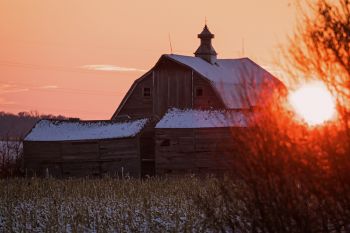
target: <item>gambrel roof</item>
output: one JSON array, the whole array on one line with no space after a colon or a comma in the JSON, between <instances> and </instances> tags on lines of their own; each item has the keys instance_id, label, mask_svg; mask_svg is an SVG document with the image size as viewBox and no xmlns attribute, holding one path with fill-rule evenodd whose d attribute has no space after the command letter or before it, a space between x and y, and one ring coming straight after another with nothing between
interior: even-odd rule
<instances>
[{"instance_id":1,"label":"gambrel roof","mask_svg":"<svg viewBox=\"0 0 350 233\"><path fill-rule=\"evenodd\" d=\"M226 107L226 109L249 109L256 106L263 106L267 104L267 101L274 92L281 88L285 88L283 83L267 71L248 58L228 59L217 59L215 63L212 64L199 57L188 56L172 54L163 54L153 68L151 69L141 77L135 81L124 98L112 117L116 116L138 83L150 74L161 61L165 59L169 60L188 68L191 69L205 79L209 81L214 90Z\"/></svg>"},{"instance_id":2,"label":"gambrel roof","mask_svg":"<svg viewBox=\"0 0 350 233\"><path fill-rule=\"evenodd\" d=\"M264 105L264 99L260 99L261 96L268 98L276 89L284 86L280 80L279 80L267 71L248 58L230 59L217 59L216 63L212 64L198 57L171 54L162 56L186 66L192 69L203 77L209 80L216 91L228 109L244 109L260 105Z\"/></svg>"}]
</instances>

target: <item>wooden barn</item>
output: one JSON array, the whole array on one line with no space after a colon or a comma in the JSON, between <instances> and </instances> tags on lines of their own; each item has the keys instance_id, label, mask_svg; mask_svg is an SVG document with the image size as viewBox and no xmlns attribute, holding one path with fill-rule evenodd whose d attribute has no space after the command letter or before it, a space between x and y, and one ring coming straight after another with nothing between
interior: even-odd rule
<instances>
[{"instance_id":1,"label":"wooden barn","mask_svg":"<svg viewBox=\"0 0 350 233\"><path fill-rule=\"evenodd\" d=\"M141 119L139 120L126 122L94 121L69 121L43 120L39 121L24 139L24 165L27 175L63 177L83 177L88 176L90 177L107 175L112 176L125 176L140 177L142 172L151 174L155 173L147 167L143 171L141 168L142 159L148 157L147 150L148 144L146 127L147 119Z\"/></svg>"},{"instance_id":2,"label":"wooden barn","mask_svg":"<svg viewBox=\"0 0 350 233\"><path fill-rule=\"evenodd\" d=\"M194 172L199 173L209 171L225 170L225 161L231 157L219 156L222 150L231 151L235 149L228 143L233 136L232 129L237 132L248 127L238 120L244 115L253 113L270 104L273 94L285 88L282 82L248 58L228 59L218 59L217 54L211 42L214 37L205 24L204 30L197 36L200 40L200 46L192 56L169 54L162 55L154 67L134 82L113 115L110 122L57 122L43 121L38 123L27 137L24 143L24 153L25 167L28 171L40 174L48 170L50 174L57 174L57 176L95 175L128 173L135 177L139 177L146 174L155 174ZM141 127L127 135L123 135L123 128L125 124L136 124L143 119L148 119L147 127ZM94 134L90 135L88 129L93 126L97 131L101 130L101 136L105 124L117 127L106 131L113 132L107 137L100 137ZM57 134L61 125L76 125L70 129L68 126L60 138ZM36 131L45 132L46 137L36 136ZM68 137L77 133L80 137ZM219 123L218 118L224 122Z\"/></svg>"}]
</instances>

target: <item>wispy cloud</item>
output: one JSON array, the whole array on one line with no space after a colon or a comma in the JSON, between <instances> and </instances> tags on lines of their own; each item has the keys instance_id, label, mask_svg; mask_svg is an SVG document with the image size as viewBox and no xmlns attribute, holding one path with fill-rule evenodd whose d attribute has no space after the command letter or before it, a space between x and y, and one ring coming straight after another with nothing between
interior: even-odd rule
<instances>
[{"instance_id":1,"label":"wispy cloud","mask_svg":"<svg viewBox=\"0 0 350 233\"><path fill-rule=\"evenodd\" d=\"M9 101L5 99L0 97L0 105L10 105L17 104L13 101Z\"/></svg>"},{"instance_id":2,"label":"wispy cloud","mask_svg":"<svg viewBox=\"0 0 350 233\"><path fill-rule=\"evenodd\" d=\"M58 86L54 85L35 86L31 86L27 87L26 86L21 84L22 85L18 86L14 84L0 84L0 94L11 93L27 92L32 90L45 89L43 90L51 89L55 89L59 88Z\"/></svg>"},{"instance_id":3,"label":"wispy cloud","mask_svg":"<svg viewBox=\"0 0 350 233\"><path fill-rule=\"evenodd\" d=\"M6 84L0 84L0 90L12 87L14 85Z\"/></svg>"},{"instance_id":4,"label":"wispy cloud","mask_svg":"<svg viewBox=\"0 0 350 233\"><path fill-rule=\"evenodd\" d=\"M80 67L80 68L88 70L102 71L113 72L145 72L146 70L136 68L124 67L117 66L113 65L103 64L101 65L84 65Z\"/></svg>"},{"instance_id":5,"label":"wispy cloud","mask_svg":"<svg viewBox=\"0 0 350 233\"><path fill-rule=\"evenodd\" d=\"M3 93L15 93L22 92L26 92L30 90L29 88L19 88L17 89L13 89L0 91Z\"/></svg>"},{"instance_id":6,"label":"wispy cloud","mask_svg":"<svg viewBox=\"0 0 350 233\"><path fill-rule=\"evenodd\" d=\"M59 87L55 85L45 85L47 86L43 86L37 87L40 89L56 89Z\"/></svg>"}]
</instances>

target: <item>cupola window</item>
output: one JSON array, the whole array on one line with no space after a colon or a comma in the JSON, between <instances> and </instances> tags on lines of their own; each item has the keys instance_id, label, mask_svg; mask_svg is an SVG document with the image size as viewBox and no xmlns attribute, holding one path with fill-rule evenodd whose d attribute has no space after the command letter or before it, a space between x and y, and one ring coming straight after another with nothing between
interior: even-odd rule
<instances>
[{"instance_id":1,"label":"cupola window","mask_svg":"<svg viewBox=\"0 0 350 233\"><path fill-rule=\"evenodd\" d=\"M144 87L143 90L143 96L146 97L151 97L151 88L147 87Z\"/></svg>"}]
</instances>

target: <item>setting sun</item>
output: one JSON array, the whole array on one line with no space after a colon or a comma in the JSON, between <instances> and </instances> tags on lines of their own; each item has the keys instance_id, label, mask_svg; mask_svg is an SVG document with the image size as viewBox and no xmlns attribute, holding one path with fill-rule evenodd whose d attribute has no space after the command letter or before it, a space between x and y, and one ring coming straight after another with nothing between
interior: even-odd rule
<instances>
[{"instance_id":1,"label":"setting sun","mask_svg":"<svg viewBox=\"0 0 350 233\"><path fill-rule=\"evenodd\" d=\"M289 95L289 101L297 114L303 119L310 125L316 125L321 124L331 119L335 114L335 105L334 100L331 94L324 84L320 82L313 82L302 86L294 92Z\"/></svg>"}]
</instances>

